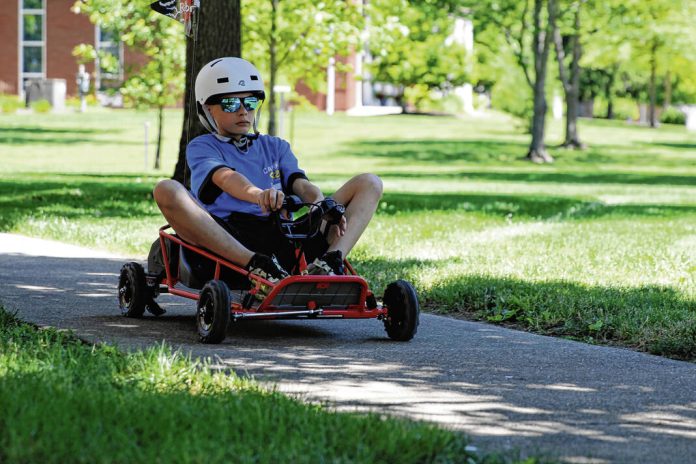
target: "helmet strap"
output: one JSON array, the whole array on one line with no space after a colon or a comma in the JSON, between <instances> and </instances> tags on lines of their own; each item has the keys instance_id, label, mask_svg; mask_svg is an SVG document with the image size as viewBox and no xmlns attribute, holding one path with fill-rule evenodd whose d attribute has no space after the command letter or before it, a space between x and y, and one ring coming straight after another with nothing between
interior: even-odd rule
<instances>
[{"instance_id":1,"label":"helmet strap","mask_svg":"<svg viewBox=\"0 0 696 464\"><path fill-rule=\"evenodd\" d=\"M251 146L254 139L258 138L258 134L248 134L240 136L238 140L233 137L228 137L215 133L214 136L220 141L235 146L241 153L246 153Z\"/></svg>"},{"instance_id":2,"label":"helmet strap","mask_svg":"<svg viewBox=\"0 0 696 464\"><path fill-rule=\"evenodd\" d=\"M255 116L253 122L253 131L256 139L259 135L260 135L260 133L258 129L258 122L260 119L261 115L261 111L263 104L264 100L261 100L261 104L257 107Z\"/></svg>"}]
</instances>

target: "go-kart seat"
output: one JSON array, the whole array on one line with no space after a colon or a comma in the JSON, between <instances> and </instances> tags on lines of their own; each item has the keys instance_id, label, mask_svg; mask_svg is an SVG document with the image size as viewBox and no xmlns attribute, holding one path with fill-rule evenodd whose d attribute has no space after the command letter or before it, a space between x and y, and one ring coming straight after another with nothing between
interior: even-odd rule
<instances>
[{"instance_id":1,"label":"go-kart seat","mask_svg":"<svg viewBox=\"0 0 696 464\"><path fill-rule=\"evenodd\" d=\"M182 284L190 288L197 289L202 289L206 283L214 278L215 268L215 262L212 260L185 247L180 247L179 258L179 279ZM222 266L220 277L228 286L231 290L238 290L251 288L248 278L226 267Z\"/></svg>"}]
</instances>

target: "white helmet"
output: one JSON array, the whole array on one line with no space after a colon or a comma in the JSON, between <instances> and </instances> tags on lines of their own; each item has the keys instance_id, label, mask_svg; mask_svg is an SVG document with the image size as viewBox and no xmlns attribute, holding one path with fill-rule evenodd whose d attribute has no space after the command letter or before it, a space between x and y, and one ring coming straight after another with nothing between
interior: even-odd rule
<instances>
[{"instance_id":1,"label":"white helmet","mask_svg":"<svg viewBox=\"0 0 696 464\"><path fill-rule=\"evenodd\" d=\"M235 57L222 57L205 64L198 74L195 83L195 95L197 103L197 112L202 125L210 132L217 133L217 125L205 105L210 104L214 97L230 93L245 92L251 92L261 99L265 99L264 87L260 73L256 67L246 60ZM254 118L254 132L258 132L256 128L257 118Z\"/></svg>"}]
</instances>

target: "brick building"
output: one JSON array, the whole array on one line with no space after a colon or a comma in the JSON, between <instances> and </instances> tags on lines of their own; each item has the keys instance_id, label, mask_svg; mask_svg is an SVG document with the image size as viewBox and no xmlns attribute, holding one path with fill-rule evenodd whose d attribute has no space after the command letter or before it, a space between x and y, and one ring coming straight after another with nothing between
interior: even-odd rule
<instances>
[{"instance_id":1,"label":"brick building","mask_svg":"<svg viewBox=\"0 0 696 464\"><path fill-rule=\"evenodd\" d=\"M68 97L78 95L76 77L78 70L78 61L71 53L78 44L91 44L98 50L109 53L117 58L119 65L119 72L112 74L104 72L97 63L88 63L85 68L91 77L92 89L103 90L109 87L117 87L124 80L124 71L143 63L143 56L130 51L110 34L90 22L87 16L75 13L73 7L75 0L9 0L0 11L0 94L18 95L24 99L27 82L31 79L65 80L65 92ZM384 110L391 111L383 105L394 105L376 97L375 87L368 78L359 79L355 77L362 74L363 52L339 60L352 64L354 71L347 73L335 73L331 63L327 69L327 93L315 93L300 83L295 90L320 109L329 111L359 111L363 108L375 108L381 106Z\"/></svg>"},{"instance_id":2,"label":"brick building","mask_svg":"<svg viewBox=\"0 0 696 464\"><path fill-rule=\"evenodd\" d=\"M81 43L92 44L96 48L114 55L120 63L118 74L108 74L101 71L95 63L87 64L86 69L92 77L92 85L98 89L108 85L112 81L120 82L123 78L123 70L127 65L139 62L139 57L125 49L120 42L113 41L108 33L91 23L87 17L73 12L72 7L75 0L8 0L0 10L0 93L23 96L27 80L35 78L52 79L65 79L67 96L77 95L76 75L78 70L77 60L72 55L73 48Z\"/></svg>"}]
</instances>

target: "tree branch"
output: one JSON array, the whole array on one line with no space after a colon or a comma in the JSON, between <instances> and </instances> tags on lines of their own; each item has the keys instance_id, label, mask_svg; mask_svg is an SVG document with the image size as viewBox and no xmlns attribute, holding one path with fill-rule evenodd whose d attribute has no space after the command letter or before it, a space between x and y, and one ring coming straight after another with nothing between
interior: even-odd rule
<instances>
[{"instance_id":1,"label":"tree branch","mask_svg":"<svg viewBox=\"0 0 696 464\"><path fill-rule=\"evenodd\" d=\"M553 36L557 58L559 66L559 76L565 91L568 92L570 84L569 81L567 71L565 64L565 52L563 47L562 38L559 25L556 21L553 26Z\"/></svg>"},{"instance_id":2,"label":"tree branch","mask_svg":"<svg viewBox=\"0 0 696 464\"><path fill-rule=\"evenodd\" d=\"M527 83L533 89L534 85L529 72L529 65L524 53L524 38L527 32L527 25L526 18L529 6L529 0L525 0L524 8L522 14L522 26L519 33L514 37L510 26L504 26L501 22L493 20L504 32L505 40L510 46L518 64L521 67Z\"/></svg>"}]
</instances>

